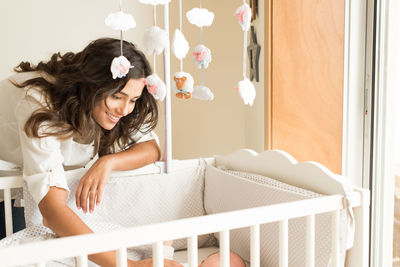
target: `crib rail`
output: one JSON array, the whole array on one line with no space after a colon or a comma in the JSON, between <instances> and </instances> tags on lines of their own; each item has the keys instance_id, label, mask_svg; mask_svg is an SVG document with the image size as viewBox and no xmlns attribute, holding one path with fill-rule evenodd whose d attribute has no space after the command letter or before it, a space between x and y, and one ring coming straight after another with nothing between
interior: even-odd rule
<instances>
[{"instance_id":1,"label":"crib rail","mask_svg":"<svg viewBox=\"0 0 400 267\"><path fill-rule=\"evenodd\" d=\"M6 236L12 235L13 231L12 211L11 200L11 189L16 188L21 188L23 185L23 181L22 176L9 176L7 177L0 177L0 190L3 190L4 200L5 220L6 232Z\"/></svg>"},{"instance_id":2,"label":"crib rail","mask_svg":"<svg viewBox=\"0 0 400 267\"><path fill-rule=\"evenodd\" d=\"M163 267L162 241L184 238L188 239L189 266L197 266L197 235L220 232L221 267L229 267L229 230L246 227L251 227L251 267L260 266L260 248L259 225L267 223L280 222L280 267L288 266L288 220L300 217L307 217L308 226L306 248L309 254L307 258L308 266L314 266L314 218L315 214L330 212L334 213L332 221L335 230L339 229L339 222L338 218L339 210L343 209L345 201L343 195L333 195L316 198L284 203L216 214L190 218L132 228L115 232L90 234L45 241L0 249L0 257L2 266L15 266L29 264L37 264L37 266L51 260L76 257L78 266L87 266L87 255L106 251L117 250L118 260L118 266L126 266L126 248L147 244L153 244L153 261L155 267ZM332 266L338 266L338 250L339 243L334 237L331 250L336 254L333 258ZM357 192L352 202L352 207L358 207L362 202L362 194Z\"/></svg>"}]
</instances>

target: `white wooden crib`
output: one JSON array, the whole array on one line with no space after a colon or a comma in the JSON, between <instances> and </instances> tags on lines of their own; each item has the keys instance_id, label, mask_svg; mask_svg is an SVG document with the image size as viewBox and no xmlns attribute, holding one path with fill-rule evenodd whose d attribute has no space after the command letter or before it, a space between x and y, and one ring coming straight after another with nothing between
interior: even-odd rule
<instances>
[{"instance_id":1,"label":"white wooden crib","mask_svg":"<svg viewBox=\"0 0 400 267\"><path fill-rule=\"evenodd\" d=\"M331 243L329 249L331 266L343 266L340 256L341 236L343 224L339 223L342 212L354 212L354 221L355 231L353 247L346 252L345 266L358 267L368 267L369 234L369 190L358 188L344 193L343 184L347 183L346 178L333 174L322 165L311 162L299 163L288 154L280 151L266 151L259 154L250 150L240 150L225 156L217 156L212 158L180 161L175 162L173 172L198 166L200 161L206 162L206 174L203 198L205 209L214 214L204 214L200 216L190 217L180 214L175 214L167 221L158 220L122 230L63 238L30 243L0 249L0 266L17 266L31 264L38 266L45 266L46 262L57 259L74 257L78 266L88 266L87 255L102 251L117 250L118 266L126 266L127 248L152 243L154 266L163 267L162 242L166 240L187 239L187 261L189 266L198 266L199 257L198 250L199 240L198 236L211 233L218 233L219 247L221 254L221 266L229 267L229 250L235 247L233 238L238 228L250 229L249 243L240 245L248 248L251 267L263 266L262 257L265 248L262 241L271 237L273 233L266 234L264 226L274 223L278 224L277 245L279 266L293 266L289 260L294 251L290 249L290 231L288 225L297 218L304 218L305 226L302 237L305 266L318 266L315 260L318 256L315 239L329 232ZM221 183L229 188L229 182L219 179L223 176L230 181L226 170L256 174L272 178L293 186L316 192L325 195L317 197L276 204L243 208L222 212L213 212L211 196L219 193L214 184ZM134 171L116 173L115 176L122 176L133 181L139 176L150 183L157 182L163 183L169 179L168 175L161 178L162 163L150 165ZM0 189L4 189L7 235L12 233L10 189L23 186L22 177L17 176L0 178ZM318 214L330 214L331 221L329 227L319 225L319 221L315 219ZM220 201L230 198L235 198L235 194L224 194ZM263 187L253 182L246 182L250 186ZM244 179L238 178L235 182L240 186ZM256 192L245 192L249 198ZM182 188L175 188L177 192L186 191ZM178 175L181 182L188 181ZM324 228L332 229L324 233ZM224 168L222 170L213 167Z\"/></svg>"}]
</instances>

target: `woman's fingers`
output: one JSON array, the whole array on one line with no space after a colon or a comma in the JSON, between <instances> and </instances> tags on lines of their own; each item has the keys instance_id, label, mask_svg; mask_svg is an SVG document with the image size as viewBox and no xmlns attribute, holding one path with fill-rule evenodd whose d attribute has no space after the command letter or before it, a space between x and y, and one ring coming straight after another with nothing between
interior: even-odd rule
<instances>
[{"instance_id":1,"label":"woman's fingers","mask_svg":"<svg viewBox=\"0 0 400 267\"><path fill-rule=\"evenodd\" d=\"M76 205L78 209L82 209L85 214L87 211L94 212L95 206L100 204L103 194L105 185L106 185L111 170L107 166L109 165L102 164L106 162L100 159L94 163L88 171L81 179L78 187L76 193Z\"/></svg>"},{"instance_id":2,"label":"woman's fingers","mask_svg":"<svg viewBox=\"0 0 400 267\"><path fill-rule=\"evenodd\" d=\"M85 181L84 181L80 196L80 205L82 209L84 212L85 214L88 210L88 203L89 193L91 189L96 187L92 185L92 181L89 179L85 179Z\"/></svg>"},{"instance_id":3,"label":"woman's fingers","mask_svg":"<svg viewBox=\"0 0 400 267\"><path fill-rule=\"evenodd\" d=\"M89 196L88 194L89 200L89 210L91 214L94 211L95 205L96 196L98 192L97 187L98 186L92 186L89 191Z\"/></svg>"},{"instance_id":4,"label":"woman's fingers","mask_svg":"<svg viewBox=\"0 0 400 267\"><path fill-rule=\"evenodd\" d=\"M97 193L96 206L100 204L102 199L103 194L105 186L105 183L100 183L100 184L97 189Z\"/></svg>"}]
</instances>

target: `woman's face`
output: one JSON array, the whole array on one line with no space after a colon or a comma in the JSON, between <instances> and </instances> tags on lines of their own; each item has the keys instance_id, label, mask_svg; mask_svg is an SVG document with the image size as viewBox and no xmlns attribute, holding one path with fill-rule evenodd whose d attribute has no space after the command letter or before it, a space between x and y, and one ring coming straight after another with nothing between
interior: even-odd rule
<instances>
[{"instance_id":1,"label":"woman's face","mask_svg":"<svg viewBox=\"0 0 400 267\"><path fill-rule=\"evenodd\" d=\"M110 96L106 97L105 102L103 98L93 109L92 115L95 121L103 128L107 130L111 130L118 122L121 118L131 113L134 109L136 100L141 96L144 86L144 78L138 79L130 79L122 90Z\"/></svg>"}]
</instances>

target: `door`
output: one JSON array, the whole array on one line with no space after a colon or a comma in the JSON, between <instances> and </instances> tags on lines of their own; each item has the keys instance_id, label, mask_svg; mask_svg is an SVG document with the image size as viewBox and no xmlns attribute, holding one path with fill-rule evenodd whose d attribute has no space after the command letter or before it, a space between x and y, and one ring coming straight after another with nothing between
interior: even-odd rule
<instances>
[{"instance_id":1,"label":"door","mask_svg":"<svg viewBox=\"0 0 400 267\"><path fill-rule=\"evenodd\" d=\"M267 99L266 106L266 149L279 149L287 152L294 156L298 161L318 161L336 173L341 173L342 165L343 84L344 48L344 24L345 2L336 0L306 0L302 1L284 0L270 0L266 8L265 14L269 14L269 20L266 20L266 28L269 47L266 54Z\"/></svg>"}]
</instances>

